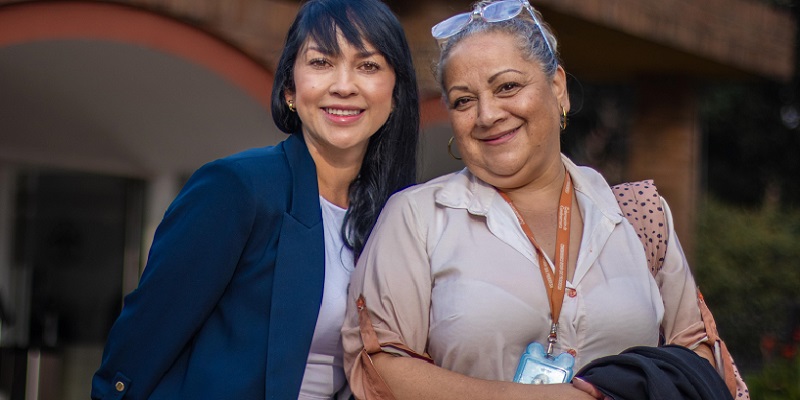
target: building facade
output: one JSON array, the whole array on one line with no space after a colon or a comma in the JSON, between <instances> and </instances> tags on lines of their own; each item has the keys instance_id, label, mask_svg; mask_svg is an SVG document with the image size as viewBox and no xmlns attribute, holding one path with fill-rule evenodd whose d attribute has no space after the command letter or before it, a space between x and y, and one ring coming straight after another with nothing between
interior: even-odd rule
<instances>
[{"instance_id":1,"label":"building facade","mask_svg":"<svg viewBox=\"0 0 800 400\"><path fill-rule=\"evenodd\" d=\"M105 335L119 310L123 295L135 289L154 231L164 211L189 174L203 163L247 148L274 144L286 136L274 127L269 112L273 73L286 31L301 2L295 1L249 0L0 1L0 399L87 399L91 375L98 365ZM626 146L618 170L604 171L611 181L653 178L672 206L679 234L690 255L701 158L697 91L703 82L727 80L788 80L794 65L795 23L788 13L752 0L533 0L558 35L564 64L578 84L624 87L633 99L623 116ZM429 35L431 26L450 15L467 10L471 1L387 1L403 22L412 47L423 100L421 181L462 167L447 155L446 145L451 133L430 68L439 50Z\"/></svg>"}]
</instances>

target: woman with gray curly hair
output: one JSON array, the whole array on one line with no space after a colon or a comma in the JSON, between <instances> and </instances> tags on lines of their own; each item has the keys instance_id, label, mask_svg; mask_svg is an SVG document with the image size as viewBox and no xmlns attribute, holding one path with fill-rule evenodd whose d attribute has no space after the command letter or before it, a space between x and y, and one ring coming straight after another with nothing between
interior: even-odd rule
<instances>
[{"instance_id":1,"label":"woman with gray curly hair","mask_svg":"<svg viewBox=\"0 0 800 400\"><path fill-rule=\"evenodd\" d=\"M395 194L385 206L352 277L344 329L345 368L357 398L438 399L602 399L608 394L572 375L591 362L639 346L654 348L660 344L683 344L678 354L700 370L711 365L687 347L713 362L707 339L692 275L676 236L668 206L658 195L647 200L653 212L664 214L664 235L655 241L665 252L657 274L651 274L648 257L632 223L623 214L612 190L598 171L576 165L561 153L561 138L570 108L565 72L559 60L557 40L538 12L525 0L476 3L473 11L452 16L431 29L441 48L437 76L448 109L456 146L467 168ZM727 391L719 375L710 379L724 395Z\"/></svg>"}]
</instances>

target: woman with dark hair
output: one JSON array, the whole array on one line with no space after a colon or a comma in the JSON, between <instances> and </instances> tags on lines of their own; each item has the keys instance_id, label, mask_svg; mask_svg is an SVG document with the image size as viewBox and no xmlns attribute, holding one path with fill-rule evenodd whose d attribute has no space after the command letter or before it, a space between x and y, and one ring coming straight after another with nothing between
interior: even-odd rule
<instances>
[{"instance_id":1,"label":"woman with dark hair","mask_svg":"<svg viewBox=\"0 0 800 400\"><path fill-rule=\"evenodd\" d=\"M290 29L286 44L277 68L272 95L272 112L275 123L283 132L292 133L302 129L302 109L295 112L283 105L284 97L295 91L294 66L300 50L308 38L312 38L325 53L338 53L341 38L361 51L365 51L365 41L372 45L394 69L396 81L392 95L392 113L370 141L359 173L349 190L350 209L359 212L348 212L345 218L347 232L357 256L360 252L385 201L397 188L409 185L416 177L416 144L419 121L419 111L416 78L405 36L390 11L380 12L385 7L382 3L340 0L336 1L320 2L298 18ZM345 7L362 21L348 21L352 16L343 12Z\"/></svg>"},{"instance_id":2,"label":"woman with dark hair","mask_svg":"<svg viewBox=\"0 0 800 400\"><path fill-rule=\"evenodd\" d=\"M417 86L409 49L401 26L387 6L377 0L312 0L303 5L290 28L276 74L272 98L272 113L277 127L291 135L277 146L249 150L209 163L194 173L167 211L157 231L139 287L125 298L125 306L109 335L101 366L93 378L92 399L330 399L349 395L343 369L340 330L344 316L348 279L385 201L394 192L414 183L419 119Z\"/></svg>"}]
</instances>

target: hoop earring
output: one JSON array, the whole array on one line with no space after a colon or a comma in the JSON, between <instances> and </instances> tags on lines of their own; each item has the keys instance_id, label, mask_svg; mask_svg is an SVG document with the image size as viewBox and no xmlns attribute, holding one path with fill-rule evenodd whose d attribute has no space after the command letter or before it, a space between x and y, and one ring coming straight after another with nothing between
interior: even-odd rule
<instances>
[{"instance_id":1,"label":"hoop earring","mask_svg":"<svg viewBox=\"0 0 800 400\"><path fill-rule=\"evenodd\" d=\"M561 130L565 130L568 124L567 117L567 113L563 105L560 105L561 109L562 109L562 113L559 125Z\"/></svg>"},{"instance_id":2,"label":"hoop earring","mask_svg":"<svg viewBox=\"0 0 800 400\"><path fill-rule=\"evenodd\" d=\"M287 100L287 105L290 111L292 112L296 112L296 108L295 108L293 100Z\"/></svg>"},{"instance_id":3,"label":"hoop earring","mask_svg":"<svg viewBox=\"0 0 800 400\"><path fill-rule=\"evenodd\" d=\"M452 144L455 138L453 137L455 136L451 136L451 138L449 139L447 147L448 153L453 159L461 161L462 159L461 157L457 157L452 151Z\"/></svg>"}]
</instances>

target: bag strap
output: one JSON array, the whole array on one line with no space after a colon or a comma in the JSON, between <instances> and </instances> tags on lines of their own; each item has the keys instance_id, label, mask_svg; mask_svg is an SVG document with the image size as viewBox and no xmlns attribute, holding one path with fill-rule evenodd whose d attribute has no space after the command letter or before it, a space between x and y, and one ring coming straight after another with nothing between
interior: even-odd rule
<instances>
[{"instance_id":1,"label":"bag strap","mask_svg":"<svg viewBox=\"0 0 800 400\"><path fill-rule=\"evenodd\" d=\"M707 343L714 355L717 369L733 396L737 398L742 398L737 394L737 390L740 386L746 388L730 353L726 345L719 335L716 324L712 314L707 305L702 294L698 288L698 303L708 339Z\"/></svg>"},{"instance_id":2,"label":"bag strap","mask_svg":"<svg viewBox=\"0 0 800 400\"><path fill-rule=\"evenodd\" d=\"M666 253L668 234L666 224L666 216L657 189L652 180L645 180L641 181L617 184L611 188L614 193L620 208L626 218L634 228L644 247L651 273L655 277L662 268Z\"/></svg>"}]
</instances>

